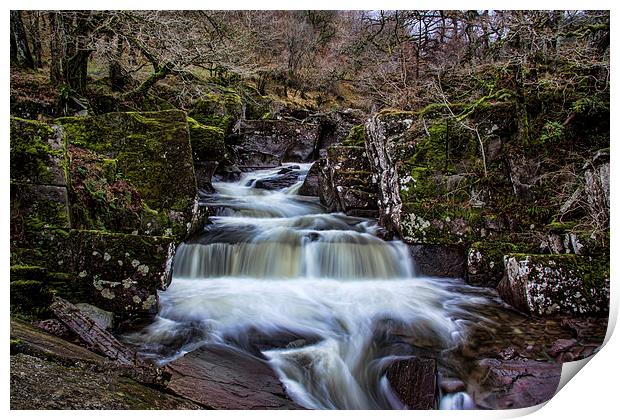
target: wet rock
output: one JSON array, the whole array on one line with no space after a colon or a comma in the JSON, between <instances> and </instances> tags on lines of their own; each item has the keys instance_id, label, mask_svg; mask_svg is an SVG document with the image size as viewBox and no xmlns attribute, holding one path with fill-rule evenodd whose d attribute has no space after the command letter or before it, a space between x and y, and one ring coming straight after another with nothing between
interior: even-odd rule
<instances>
[{"instance_id":1,"label":"wet rock","mask_svg":"<svg viewBox=\"0 0 620 420\"><path fill-rule=\"evenodd\" d=\"M316 161L310 168L305 178L303 183L298 192L298 195L309 196L319 196L319 182L320 166L319 161Z\"/></svg>"},{"instance_id":2,"label":"wet rock","mask_svg":"<svg viewBox=\"0 0 620 420\"><path fill-rule=\"evenodd\" d=\"M216 190L213 188L212 181L213 176L218 166L218 162L212 161L208 161L203 163L198 162L194 162L196 178L197 186L201 193L212 193Z\"/></svg>"},{"instance_id":3,"label":"wet rock","mask_svg":"<svg viewBox=\"0 0 620 420\"><path fill-rule=\"evenodd\" d=\"M391 364L387 371L387 377L391 387L401 401L408 409L417 410L428 410L436 408L437 396L437 377L436 362L432 359L421 359L414 357L409 359L397 361Z\"/></svg>"},{"instance_id":4,"label":"wet rock","mask_svg":"<svg viewBox=\"0 0 620 420\"><path fill-rule=\"evenodd\" d=\"M362 212L375 213L377 209L377 190L370 173L365 148L350 146L333 146L328 148L327 158L320 161L320 167L318 181L320 202L327 207L328 211L337 212L344 212L351 215Z\"/></svg>"},{"instance_id":5,"label":"wet rock","mask_svg":"<svg viewBox=\"0 0 620 420\"><path fill-rule=\"evenodd\" d=\"M282 162L282 158L274 154L262 152L257 150L252 150L238 149L237 152L239 165L246 170L265 168L271 168L281 166Z\"/></svg>"},{"instance_id":6,"label":"wet rock","mask_svg":"<svg viewBox=\"0 0 620 420\"><path fill-rule=\"evenodd\" d=\"M550 349L546 352L552 357L557 357L561 353L566 352L572 348L577 344L577 340L573 339L557 339L553 344Z\"/></svg>"},{"instance_id":7,"label":"wet rock","mask_svg":"<svg viewBox=\"0 0 620 420\"><path fill-rule=\"evenodd\" d=\"M300 173L296 171L292 171L279 175L275 175L268 178L264 178L257 180L255 184L254 183L255 188L270 190L278 190L289 187L293 185L298 181Z\"/></svg>"},{"instance_id":8,"label":"wet rock","mask_svg":"<svg viewBox=\"0 0 620 420\"><path fill-rule=\"evenodd\" d=\"M593 313L607 313L609 306L609 261L605 258L598 260L592 258L573 255L538 255L512 254L504 258L505 274L498 286L498 292L503 299L516 308L529 313L540 315L564 314L569 315L583 315Z\"/></svg>"},{"instance_id":9,"label":"wet rock","mask_svg":"<svg viewBox=\"0 0 620 420\"><path fill-rule=\"evenodd\" d=\"M239 155L239 166L254 167L269 166L267 161L260 162L251 156L257 152L270 156L275 160L283 161L306 162L313 159L316 144L319 137L319 124L289 120L247 120L242 122L236 141Z\"/></svg>"},{"instance_id":10,"label":"wet rock","mask_svg":"<svg viewBox=\"0 0 620 420\"><path fill-rule=\"evenodd\" d=\"M216 409L294 409L301 408L288 398L278 378L266 362L262 360L228 347L220 346L206 346L187 354L169 364L165 368L173 374L168 387L178 395L206 407Z\"/></svg>"},{"instance_id":11,"label":"wet rock","mask_svg":"<svg viewBox=\"0 0 620 420\"><path fill-rule=\"evenodd\" d=\"M514 358L516 354L516 350L512 347L509 347L502 350L498 353L499 357L504 360L509 360Z\"/></svg>"},{"instance_id":12,"label":"wet rock","mask_svg":"<svg viewBox=\"0 0 620 420\"><path fill-rule=\"evenodd\" d=\"M477 405L483 408L492 409L525 408L540 404L552 398L558 386L562 368L561 364L524 360L517 360L503 361L495 359L484 359L478 363L482 371L482 379L480 383L480 392L475 393L475 400Z\"/></svg>"},{"instance_id":13,"label":"wet rock","mask_svg":"<svg viewBox=\"0 0 620 420\"><path fill-rule=\"evenodd\" d=\"M460 392L466 390L466 386L464 382L458 379L451 378L447 378L440 381L440 386L441 390L445 393L451 393L449 394Z\"/></svg>"},{"instance_id":14,"label":"wet rock","mask_svg":"<svg viewBox=\"0 0 620 420\"><path fill-rule=\"evenodd\" d=\"M420 244L409 246L410 252L414 260L419 275L438 277L465 278L466 268L465 247L457 245L447 245Z\"/></svg>"}]
</instances>

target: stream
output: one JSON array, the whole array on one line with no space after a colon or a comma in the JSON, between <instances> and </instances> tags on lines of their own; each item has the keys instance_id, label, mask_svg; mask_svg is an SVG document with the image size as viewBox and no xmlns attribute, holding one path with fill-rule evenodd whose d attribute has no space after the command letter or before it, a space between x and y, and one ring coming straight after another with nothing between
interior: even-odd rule
<instances>
[{"instance_id":1,"label":"stream","mask_svg":"<svg viewBox=\"0 0 620 420\"><path fill-rule=\"evenodd\" d=\"M507 311L493 290L469 286L459 279L419 277L406 245L398 240L386 241L377 236L380 230L375 221L333 213L325 213L317 198L295 195L310 164L300 164L300 176L296 185L277 191L254 188L256 180L272 177L280 168L245 173L239 182L214 182L216 193L206 198L205 204L216 211L201 234L179 246L174 260L173 279L169 288L160 294L160 311L154 323L140 333L141 353L164 364L207 343L224 344L266 359L275 371L293 400L308 409L373 409L404 408L388 384L386 369L394 361L414 355L436 359L440 376L466 379L471 369L471 361L464 354L471 328L492 337L501 325L503 330L511 332L508 326L520 317ZM471 397L464 392L440 396L439 408L473 408Z\"/></svg>"}]
</instances>

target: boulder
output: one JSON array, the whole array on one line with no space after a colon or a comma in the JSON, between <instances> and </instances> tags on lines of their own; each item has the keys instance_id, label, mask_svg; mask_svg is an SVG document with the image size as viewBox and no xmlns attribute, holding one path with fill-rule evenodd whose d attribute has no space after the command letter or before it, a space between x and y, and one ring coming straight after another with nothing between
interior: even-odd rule
<instances>
[{"instance_id":1,"label":"boulder","mask_svg":"<svg viewBox=\"0 0 620 420\"><path fill-rule=\"evenodd\" d=\"M278 160L282 162L290 161L299 162L306 162L314 159L316 143L319 137L319 125L314 123L302 122L294 120L246 120L241 124L239 133L236 138L237 150L239 157L239 167L266 167L271 162ZM263 159L262 163L251 156L257 152L261 155L274 157L270 160Z\"/></svg>"},{"instance_id":2,"label":"boulder","mask_svg":"<svg viewBox=\"0 0 620 420\"><path fill-rule=\"evenodd\" d=\"M437 370L435 360L413 357L408 359L396 361L389 366L387 372L387 378L392 389L407 409L416 410L428 410L435 409L437 405L438 388L437 385Z\"/></svg>"},{"instance_id":3,"label":"boulder","mask_svg":"<svg viewBox=\"0 0 620 420\"><path fill-rule=\"evenodd\" d=\"M476 242L470 245L467 254L467 274L466 279L467 283L474 286L491 287L497 287L504 274L504 255L527 250L521 245L505 242L496 241L488 240L490 241Z\"/></svg>"},{"instance_id":4,"label":"boulder","mask_svg":"<svg viewBox=\"0 0 620 420\"><path fill-rule=\"evenodd\" d=\"M466 273L466 266L465 247L458 245L443 245L423 244L409 245L410 252L414 260L418 275L437 277L464 278Z\"/></svg>"},{"instance_id":5,"label":"boulder","mask_svg":"<svg viewBox=\"0 0 620 420\"><path fill-rule=\"evenodd\" d=\"M372 216L376 214L377 206L377 190L371 176L366 153L364 147L342 146L332 146L327 149L327 158L319 161L319 195L321 202L331 212L344 212L350 215L367 216Z\"/></svg>"},{"instance_id":6,"label":"boulder","mask_svg":"<svg viewBox=\"0 0 620 420\"><path fill-rule=\"evenodd\" d=\"M203 406L214 409L296 409L301 408L288 398L282 385L273 371L265 361L241 352L230 347L219 345L209 345L193 351L165 366L172 376L168 386L176 394Z\"/></svg>"},{"instance_id":7,"label":"boulder","mask_svg":"<svg viewBox=\"0 0 620 420\"><path fill-rule=\"evenodd\" d=\"M298 195L309 196L319 196L319 184L320 166L319 161L315 161L310 168L305 178L303 183L298 192Z\"/></svg>"},{"instance_id":8,"label":"boulder","mask_svg":"<svg viewBox=\"0 0 620 420\"><path fill-rule=\"evenodd\" d=\"M98 229L102 226L115 231L129 231L138 230L143 233L161 235L169 229L168 234L181 238L186 236L191 224L197 191L187 119L184 112L176 110L153 112L119 112L90 117L65 117L57 120L64 133L71 164L70 171L72 179L70 197L72 214L79 225L73 227L88 229ZM110 209L110 203L114 204L115 210L112 214L127 213L121 220L109 220L106 214ZM125 200L126 195L132 198Z\"/></svg>"},{"instance_id":9,"label":"boulder","mask_svg":"<svg viewBox=\"0 0 620 420\"><path fill-rule=\"evenodd\" d=\"M282 174L277 174L268 178L264 178L260 179L255 182L254 187L257 188L269 190L278 190L289 187L295 184L299 179L300 173L297 171L293 171Z\"/></svg>"},{"instance_id":10,"label":"boulder","mask_svg":"<svg viewBox=\"0 0 620 420\"><path fill-rule=\"evenodd\" d=\"M216 170L218 167L218 162L212 161L205 162L194 162L195 169L196 179L198 189L202 194L207 193L209 194L215 192L215 190L212 184L212 180Z\"/></svg>"},{"instance_id":11,"label":"boulder","mask_svg":"<svg viewBox=\"0 0 620 420\"><path fill-rule=\"evenodd\" d=\"M607 257L597 258L573 255L541 255L509 254L504 257L505 274L498 286L498 292L504 300L519 310L536 315L553 315L557 314L574 315L596 314L606 313L609 308L609 261Z\"/></svg>"},{"instance_id":12,"label":"boulder","mask_svg":"<svg viewBox=\"0 0 620 420\"><path fill-rule=\"evenodd\" d=\"M531 407L545 402L551 399L555 393L559 384L563 364L524 360L514 360L504 361L496 359L485 359L479 362L482 378L480 385L480 392L475 393L475 402L479 407L489 409L511 409Z\"/></svg>"}]
</instances>

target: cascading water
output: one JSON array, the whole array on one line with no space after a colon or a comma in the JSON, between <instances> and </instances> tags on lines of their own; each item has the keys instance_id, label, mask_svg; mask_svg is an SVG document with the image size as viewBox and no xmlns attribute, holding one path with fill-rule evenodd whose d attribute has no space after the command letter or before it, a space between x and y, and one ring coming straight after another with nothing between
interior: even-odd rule
<instances>
[{"instance_id":1,"label":"cascading water","mask_svg":"<svg viewBox=\"0 0 620 420\"><path fill-rule=\"evenodd\" d=\"M212 217L201 236L180 246L175 257L172 285L160 297L160 312L156 321L140 335L145 351L164 363L207 343L221 343L234 346L267 358L295 401L308 408L343 408L347 409L402 408L385 378L385 369L393 360L415 354L433 355L439 359L463 340L468 323L474 322L471 307L487 304L489 299L473 292L459 281L416 277L406 245L398 241L385 241L375 236L379 229L373 221L339 214L324 214L316 199L294 195L302 180L288 189L272 191L253 188L254 180L273 176L278 170L264 170L246 174L238 183L214 183L217 193L209 198L208 206L217 209L218 216ZM467 394L442 399L443 408L462 407ZM302 165L302 170L307 171L309 165Z\"/></svg>"}]
</instances>

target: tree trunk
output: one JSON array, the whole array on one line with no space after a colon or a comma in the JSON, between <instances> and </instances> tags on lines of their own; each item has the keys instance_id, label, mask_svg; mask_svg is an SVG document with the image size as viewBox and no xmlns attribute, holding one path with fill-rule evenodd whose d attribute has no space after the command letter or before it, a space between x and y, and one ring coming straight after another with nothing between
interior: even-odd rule
<instances>
[{"instance_id":1,"label":"tree trunk","mask_svg":"<svg viewBox=\"0 0 620 420\"><path fill-rule=\"evenodd\" d=\"M50 75L51 81L58 85L65 85L78 93L84 93L86 87L88 59L93 50L87 43L87 35L89 35L89 15L85 14L91 12L83 12L72 17L66 16L61 12L50 12L50 30L51 34L50 41L51 58Z\"/></svg>"},{"instance_id":2,"label":"tree trunk","mask_svg":"<svg viewBox=\"0 0 620 420\"><path fill-rule=\"evenodd\" d=\"M12 10L10 13L11 51L11 63L23 67L34 69L35 66L33 58L30 51L21 15L21 11Z\"/></svg>"}]
</instances>

